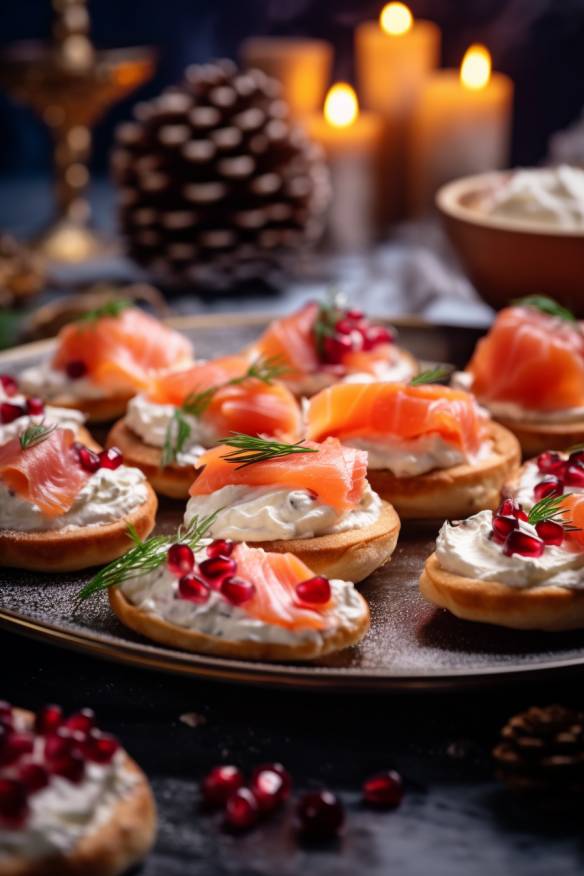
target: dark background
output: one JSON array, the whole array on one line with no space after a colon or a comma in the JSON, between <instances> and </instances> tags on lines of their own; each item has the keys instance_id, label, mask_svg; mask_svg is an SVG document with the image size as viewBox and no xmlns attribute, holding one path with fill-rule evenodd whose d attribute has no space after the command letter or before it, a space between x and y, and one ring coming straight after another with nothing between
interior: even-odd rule
<instances>
[{"instance_id":1,"label":"dark background","mask_svg":"<svg viewBox=\"0 0 584 876\"><path fill-rule=\"evenodd\" d=\"M496 68L512 76L516 88L512 163L531 164L544 158L550 134L565 127L578 117L584 105L584 0L411 0L410 5L416 17L429 17L443 28L443 65L456 67L470 42L483 41L491 50ZM250 34L268 33L320 36L334 43L336 51L335 78L352 78L352 31L357 22L376 17L383 3L377 0L212 0L95 0L89 3L93 19L93 37L98 46L119 46L146 43L159 47L160 59L157 76L138 96L154 94L166 84L176 81L187 64L220 56L236 57L241 39ZM38 173L48 170L50 153L47 133L28 111L0 96L0 173ZM0 44L18 39L47 37L50 26L50 0L0 0ZM113 125L128 114L135 95L123 104L118 105L97 128L93 166L104 171Z\"/></svg>"}]
</instances>

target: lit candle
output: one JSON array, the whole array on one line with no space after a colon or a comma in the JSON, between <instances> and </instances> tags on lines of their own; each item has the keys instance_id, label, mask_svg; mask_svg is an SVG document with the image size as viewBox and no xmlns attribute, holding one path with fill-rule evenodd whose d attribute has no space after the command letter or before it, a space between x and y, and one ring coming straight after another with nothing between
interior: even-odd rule
<instances>
[{"instance_id":1,"label":"lit candle","mask_svg":"<svg viewBox=\"0 0 584 876\"><path fill-rule=\"evenodd\" d=\"M340 249L359 250L370 244L377 234L379 193L377 165L381 132L381 119L371 112L360 112L357 97L352 87L345 83L337 83L328 92L322 113L310 116L307 120L307 129L311 137L324 148L331 174L332 200L329 216L328 237L333 246Z\"/></svg>"},{"instance_id":2,"label":"lit candle","mask_svg":"<svg viewBox=\"0 0 584 876\"><path fill-rule=\"evenodd\" d=\"M427 82L421 94L412 122L408 158L408 197L410 212L418 216L432 208L436 191L442 184L458 177L506 167L508 160L513 85L508 77L500 73L492 73L490 54L484 46L473 45L466 52L459 71L451 70L437 71Z\"/></svg>"},{"instance_id":3,"label":"lit candle","mask_svg":"<svg viewBox=\"0 0 584 876\"><path fill-rule=\"evenodd\" d=\"M292 117L298 118L321 109L326 91L329 84L332 59L332 48L327 41L312 39L273 37L253 37L244 42L242 48L243 63L248 67L258 68L268 75L278 80L282 87L282 96L288 103Z\"/></svg>"},{"instance_id":4,"label":"lit candle","mask_svg":"<svg viewBox=\"0 0 584 876\"><path fill-rule=\"evenodd\" d=\"M427 76L437 65L439 60L441 35L439 27L432 22L415 20L407 6L400 2L390 2L383 8L378 21L363 22L355 31L356 65L359 91L365 107L384 116L384 134L383 151L385 171L383 181L384 198L386 206L385 217L388 223L400 217L403 212L405 192L404 167L408 127L414 107Z\"/></svg>"}]
</instances>

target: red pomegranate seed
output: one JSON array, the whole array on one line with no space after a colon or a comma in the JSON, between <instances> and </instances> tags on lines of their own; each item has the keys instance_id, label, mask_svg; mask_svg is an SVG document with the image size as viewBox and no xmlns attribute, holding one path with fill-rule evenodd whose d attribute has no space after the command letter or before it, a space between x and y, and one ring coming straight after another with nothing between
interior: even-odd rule
<instances>
[{"instance_id":1,"label":"red pomegranate seed","mask_svg":"<svg viewBox=\"0 0 584 876\"><path fill-rule=\"evenodd\" d=\"M70 379L75 380L82 378L88 373L87 365L81 360L71 360L65 367L65 372Z\"/></svg>"},{"instance_id":2,"label":"red pomegranate seed","mask_svg":"<svg viewBox=\"0 0 584 876\"><path fill-rule=\"evenodd\" d=\"M497 509L496 514L498 516L513 516L520 520L527 521L528 515L523 510L521 505L511 498L506 498L501 503Z\"/></svg>"},{"instance_id":3,"label":"red pomegranate seed","mask_svg":"<svg viewBox=\"0 0 584 876\"><path fill-rule=\"evenodd\" d=\"M58 728L55 732L46 736L45 743L45 758L50 761L60 758L73 752L80 748L85 742L85 734L62 726Z\"/></svg>"},{"instance_id":4,"label":"red pomegranate seed","mask_svg":"<svg viewBox=\"0 0 584 876\"><path fill-rule=\"evenodd\" d=\"M181 599L192 602L196 604L203 604L207 602L210 596L210 589L208 584L203 579L192 573L180 578L178 586L178 594Z\"/></svg>"},{"instance_id":5,"label":"red pomegranate seed","mask_svg":"<svg viewBox=\"0 0 584 876\"><path fill-rule=\"evenodd\" d=\"M35 732L40 735L45 735L53 733L61 726L63 718L62 710L60 706L54 704L50 704L45 706L37 712L35 719Z\"/></svg>"},{"instance_id":6,"label":"red pomegranate seed","mask_svg":"<svg viewBox=\"0 0 584 876\"><path fill-rule=\"evenodd\" d=\"M99 457L100 467L111 470L116 470L123 464L124 460L122 452L116 447L112 447L102 451L98 455Z\"/></svg>"},{"instance_id":7,"label":"red pomegranate seed","mask_svg":"<svg viewBox=\"0 0 584 876\"><path fill-rule=\"evenodd\" d=\"M74 442L73 447L79 463L84 470L91 473L95 473L100 467L100 460L98 454L88 448L79 442Z\"/></svg>"},{"instance_id":8,"label":"red pomegranate seed","mask_svg":"<svg viewBox=\"0 0 584 876\"><path fill-rule=\"evenodd\" d=\"M0 405L0 424L8 424L25 415L27 409L20 405L8 402L2 402Z\"/></svg>"},{"instance_id":9,"label":"red pomegranate seed","mask_svg":"<svg viewBox=\"0 0 584 876\"><path fill-rule=\"evenodd\" d=\"M224 823L227 828L234 831L244 831L249 829L255 825L258 819L259 813L259 809L258 804L252 792L247 788L242 787L235 791L227 800L225 808L225 816Z\"/></svg>"},{"instance_id":10,"label":"red pomegranate seed","mask_svg":"<svg viewBox=\"0 0 584 876\"><path fill-rule=\"evenodd\" d=\"M492 522L492 530L494 540L502 544L510 533L520 525L516 517L512 516L503 516L498 514L494 514Z\"/></svg>"},{"instance_id":11,"label":"red pomegranate seed","mask_svg":"<svg viewBox=\"0 0 584 876\"><path fill-rule=\"evenodd\" d=\"M544 498L563 495L564 489L564 485L556 476L548 475L541 481L534 486L534 498L538 501Z\"/></svg>"},{"instance_id":12,"label":"red pomegranate seed","mask_svg":"<svg viewBox=\"0 0 584 876\"><path fill-rule=\"evenodd\" d=\"M93 762L101 764L109 764L119 749L120 745L118 739L114 736L110 734L102 732L96 729L92 729L89 734L83 746L83 753L87 759Z\"/></svg>"},{"instance_id":13,"label":"red pomegranate seed","mask_svg":"<svg viewBox=\"0 0 584 876\"><path fill-rule=\"evenodd\" d=\"M18 771L18 777L26 787L29 793L37 792L47 786L49 782L49 774L45 767L40 764L30 762L21 765Z\"/></svg>"},{"instance_id":14,"label":"red pomegranate seed","mask_svg":"<svg viewBox=\"0 0 584 876\"><path fill-rule=\"evenodd\" d=\"M18 393L18 386L17 382L13 376L5 374L1 374L0 377L0 384L4 392L7 397L12 397Z\"/></svg>"},{"instance_id":15,"label":"red pomegranate seed","mask_svg":"<svg viewBox=\"0 0 584 876\"><path fill-rule=\"evenodd\" d=\"M237 567L235 562L231 557L219 556L207 559L200 563L199 567L199 571L201 575L209 584L213 589L219 589L224 579L231 577L235 574Z\"/></svg>"},{"instance_id":16,"label":"red pomegranate seed","mask_svg":"<svg viewBox=\"0 0 584 876\"><path fill-rule=\"evenodd\" d=\"M282 776L278 773L269 769L264 769L260 770L255 770L250 784L250 788L257 803L259 809L263 814L271 811L278 807L287 797Z\"/></svg>"},{"instance_id":17,"label":"red pomegranate seed","mask_svg":"<svg viewBox=\"0 0 584 876\"><path fill-rule=\"evenodd\" d=\"M351 308L346 311L345 316L348 319L352 321L359 321L364 319L364 314L360 309Z\"/></svg>"},{"instance_id":18,"label":"red pomegranate seed","mask_svg":"<svg viewBox=\"0 0 584 876\"><path fill-rule=\"evenodd\" d=\"M363 800L369 805L378 808L388 809L397 807L401 802L404 792L402 777L394 770L388 770L376 774L365 780L362 787Z\"/></svg>"},{"instance_id":19,"label":"red pomegranate seed","mask_svg":"<svg viewBox=\"0 0 584 876\"><path fill-rule=\"evenodd\" d=\"M565 470L564 477L564 482L566 486L580 488L584 488L584 468L577 464L568 464Z\"/></svg>"},{"instance_id":20,"label":"red pomegranate seed","mask_svg":"<svg viewBox=\"0 0 584 876\"><path fill-rule=\"evenodd\" d=\"M364 338L364 350L370 350L382 344L389 344L394 341L394 337L390 330L383 326L370 326L364 330L363 334Z\"/></svg>"},{"instance_id":21,"label":"red pomegranate seed","mask_svg":"<svg viewBox=\"0 0 584 876\"><path fill-rule=\"evenodd\" d=\"M195 563L195 559L193 551L187 544L175 543L168 548L167 557L167 567L171 573L179 577L186 575L194 570Z\"/></svg>"},{"instance_id":22,"label":"red pomegranate seed","mask_svg":"<svg viewBox=\"0 0 584 876\"><path fill-rule=\"evenodd\" d=\"M28 795L26 787L23 783L15 779L9 778L0 778L0 820L8 825L16 827L21 826L24 822L28 813Z\"/></svg>"},{"instance_id":23,"label":"red pomegranate seed","mask_svg":"<svg viewBox=\"0 0 584 876\"><path fill-rule=\"evenodd\" d=\"M354 321L350 319L345 317L338 320L335 325L335 331L342 335L350 335L355 329Z\"/></svg>"},{"instance_id":24,"label":"red pomegranate seed","mask_svg":"<svg viewBox=\"0 0 584 876\"><path fill-rule=\"evenodd\" d=\"M344 813L342 805L335 795L327 790L312 792L303 795L298 804L297 813L300 830L307 839L322 840L330 839L337 835L344 821Z\"/></svg>"},{"instance_id":25,"label":"red pomegranate seed","mask_svg":"<svg viewBox=\"0 0 584 876\"><path fill-rule=\"evenodd\" d=\"M277 773L282 780L283 785L282 790L285 799L287 799L292 789L292 779L290 774L286 768L280 762L273 762L271 763L263 763L254 768L252 775L252 783L258 774L265 771L269 771Z\"/></svg>"},{"instance_id":26,"label":"red pomegranate seed","mask_svg":"<svg viewBox=\"0 0 584 876\"><path fill-rule=\"evenodd\" d=\"M243 786L244 782L244 777L242 772L237 766L231 765L221 765L213 768L203 779L201 785L201 791L204 803L210 807L219 807L223 806L231 795Z\"/></svg>"},{"instance_id":27,"label":"red pomegranate seed","mask_svg":"<svg viewBox=\"0 0 584 876\"><path fill-rule=\"evenodd\" d=\"M233 577L222 580L220 590L222 595L233 605L238 606L252 599L256 591L255 585L240 578Z\"/></svg>"},{"instance_id":28,"label":"red pomegranate seed","mask_svg":"<svg viewBox=\"0 0 584 876\"><path fill-rule=\"evenodd\" d=\"M565 465L565 461L559 453L551 451L547 451L539 455L536 461L539 471L545 474L552 474L557 476L561 476Z\"/></svg>"},{"instance_id":29,"label":"red pomegranate seed","mask_svg":"<svg viewBox=\"0 0 584 876\"><path fill-rule=\"evenodd\" d=\"M0 764L6 766L16 763L20 758L32 752L34 747L34 738L32 734L26 732L14 731L8 733L4 736L0 753Z\"/></svg>"},{"instance_id":30,"label":"red pomegranate seed","mask_svg":"<svg viewBox=\"0 0 584 876\"><path fill-rule=\"evenodd\" d=\"M235 542L224 539L217 539L207 546L206 553L209 558L222 557L229 557L232 553L235 546Z\"/></svg>"},{"instance_id":31,"label":"red pomegranate seed","mask_svg":"<svg viewBox=\"0 0 584 876\"><path fill-rule=\"evenodd\" d=\"M66 779L74 784L79 784L83 779L85 772L85 761L82 755L78 751L73 751L56 758L51 761L50 768L52 773Z\"/></svg>"},{"instance_id":32,"label":"red pomegranate seed","mask_svg":"<svg viewBox=\"0 0 584 876\"><path fill-rule=\"evenodd\" d=\"M531 535L517 528L509 534L503 548L503 554L510 556L516 553L523 556L536 558L542 555L545 548L545 544L541 539Z\"/></svg>"},{"instance_id":33,"label":"red pomegranate seed","mask_svg":"<svg viewBox=\"0 0 584 876\"><path fill-rule=\"evenodd\" d=\"M313 604L323 604L328 602L331 597L331 588L329 580L325 577L321 576L316 576L299 583L295 588L298 599L304 603Z\"/></svg>"},{"instance_id":34,"label":"red pomegranate seed","mask_svg":"<svg viewBox=\"0 0 584 876\"><path fill-rule=\"evenodd\" d=\"M559 523L549 520L538 522L535 527L538 535L545 543L547 545L561 546L564 540L564 527Z\"/></svg>"},{"instance_id":35,"label":"red pomegranate seed","mask_svg":"<svg viewBox=\"0 0 584 876\"><path fill-rule=\"evenodd\" d=\"M26 399L26 407L27 413L31 416L38 416L44 414L45 408L43 400L35 397L31 397Z\"/></svg>"},{"instance_id":36,"label":"red pomegranate seed","mask_svg":"<svg viewBox=\"0 0 584 876\"><path fill-rule=\"evenodd\" d=\"M569 454L568 464L579 465L584 466L584 450L576 450Z\"/></svg>"},{"instance_id":37,"label":"red pomegranate seed","mask_svg":"<svg viewBox=\"0 0 584 876\"><path fill-rule=\"evenodd\" d=\"M95 726L95 714L92 709L86 708L70 716L65 722L65 726L72 731L79 731L86 734Z\"/></svg>"},{"instance_id":38,"label":"red pomegranate seed","mask_svg":"<svg viewBox=\"0 0 584 876\"><path fill-rule=\"evenodd\" d=\"M338 335L340 336L326 337L323 344L323 357L325 362L332 364L341 364L345 355L353 351L353 344L351 338L345 335Z\"/></svg>"}]
</instances>

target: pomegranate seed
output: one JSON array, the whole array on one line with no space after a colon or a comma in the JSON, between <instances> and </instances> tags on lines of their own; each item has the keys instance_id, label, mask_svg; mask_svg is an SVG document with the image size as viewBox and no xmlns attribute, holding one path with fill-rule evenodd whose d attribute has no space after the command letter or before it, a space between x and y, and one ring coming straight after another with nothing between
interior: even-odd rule
<instances>
[{"instance_id":1,"label":"pomegranate seed","mask_svg":"<svg viewBox=\"0 0 584 876\"><path fill-rule=\"evenodd\" d=\"M287 800L292 788L292 779L287 769L279 762L261 764L254 768L252 775L252 784L257 775L262 772L267 771L273 772L278 774L282 780L282 790L283 798Z\"/></svg>"},{"instance_id":2,"label":"pomegranate seed","mask_svg":"<svg viewBox=\"0 0 584 876\"><path fill-rule=\"evenodd\" d=\"M227 800L225 810L225 826L231 830L238 831L244 831L249 829L254 826L258 819L259 811L258 804L252 792L247 788L242 787L235 791Z\"/></svg>"},{"instance_id":3,"label":"pomegranate seed","mask_svg":"<svg viewBox=\"0 0 584 876\"><path fill-rule=\"evenodd\" d=\"M86 708L70 716L65 722L65 726L72 731L79 731L86 734L95 726L95 714L92 709Z\"/></svg>"},{"instance_id":4,"label":"pomegranate seed","mask_svg":"<svg viewBox=\"0 0 584 876\"><path fill-rule=\"evenodd\" d=\"M178 586L178 594L181 599L192 602L196 604L203 604L208 601L210 594L210 589L208 584L195 574L191 573L180 578Z\"/></svg>"},{"instance_id":5,"label":"pomegranate seed","mask_svg":"<svg viewBox=\"0 0 584 876\"><path fill-rule=\"evenodd\" d=\"M122 465L124 460L122 452L116 447L112 447L102 451L98 455L99 457L100 467L111 470L116 470Z\"/></svg>"},{"instance_id":6,"label":"pomegranate seed","mask_svg":"<svg viewBox=\"0 0 584 876\"><path fill-rule=\"evenodd\" d=\"M336 322L335 327L335 331L340 334L345 335L349 335L355 330L355 326L353 321L348 318L341 318Z\"/></svg>"},{"instance_id":7,"label":"pomegranate seed","mask_svg":"<svg viewBox=\"0 0 584 876\"><path fill-rule=\"evenodd\" d=\"M25 755L29 754L33 751L34 745L34 737L30 733L14 731L15 732L9 732L4 736L0 753L0 764L4 766L12 765Z\"/></svg>"},{"instance_id":8,"label":"pomegranate seed","mask_svg":"<svg viewBox=\"0 0 584 876\"><path fill-rule=\"evenodd\" d=\"M539 455L536 460L539 471L545 474L551 474L561 476L565 465L565 461L559 453L551 451L547 451Z\"/></svg>"},{"instance_id":9,"label":"pomegranate seed","mask_svg":"<svg viewBox=\"0 0 584 876\"><path fill-rule=\"evenodd\" d=\"M45 745L45 758L50 761L60 758L73 752L85 743L85 734L70 729L62 726L57 729L54 733L46 736Z\"/></svg>"},{"instance_id":10,"label":"pomegranate seed","mask_svg":"<svg viewBox=\"0 0 584 876\"><path fill-rule=\"evenodd\" d=\"M50 767L52 773L68 780L73 784L78 784L82 781L85 771L85 762L83 757L78 751L73 751L57 758L52 761Z\"/></svg>"},{"instance_id":11,"label":"pomegranate seed","mask_svg":"<svg viewBox=\"0 0 584 876\"><path fill-rule=\"evenodd\" d=\"M45 735L53 733L61 726L63 718L62 710L60 706L53 704L46 705L36 713L34 729L36 734Z\"/></svg>"},{"instance_id":12,"label":"pomegranate seed","mask_svg":"<svg viewBox=\"0 0 584 876\"><path fill-rule=\"evenodd\" d=\"M564 491L564 485L556 476L548 475L540 482L535 485L534 490L534 496L537 501L547 497L558 496L562 495Z\"/></svg>"},{"instance_id":13,"label":"pomegranate seed","mask_svg":"<svg viewBox=\"0 0 584 876\"><path fill-rule=\"evenodd\" d=\"M299 583L295 588L298 599L304 603L315 604L323 604L328 602L331 597L331 589L329 580L325 577L321 576L316 576Z\"/></svg>"},{"instance_id":14,"label":"pomegranate seed","mask_svg":"<svg viewBox=\"0 0 584 876\"><path fill-rule=\"evenodd\" d=\"M341 364L345 355L353 351L353 346L351 338L345 335L339 335L325 338L323 346L324 361L331 364Z\"/></svg>"},{"instance_id":15,"label":"pomegranate seed","mask_svg":"<svg viewBox=\"0 0 584 876\"><path fill-rule=\"evenodd\" d=\"M110 734L102 732L96 729L92 729L89 734L83 746L83 753L87 759L93 762L101 764L109 764L119 749L120 745L118 739L114 736Z\"/></svg>"},{"instance_id":16,"label":"pomegranate seed","mask_svg":"<svg viewBox=\"0 0 584 876\"><path fill-rule=\"evenodd\" d=\"M545 543L547 545L561 546L564 540L564 528L561 524L551 520L547 520L537 523L535 527L538 535Z\"/></svg>"},{"instance_id":17,"label":"pomegranate seed","mask_svg":"<svg viewBox=\"0 0 584 876\"><path fill-rule=\"evenodd\" d=\"M195 559L193 551L187 544L175 543L168 548L167 557L167 567L171 573L179 577L186 575L194 570L195 563Z\"/></svg>"},{"instance_id":18,"label":"pomegranate seed","mask_svg":"<svg viewBox=\"0 0 584 876\"><path fill-rule=\"evenodd\" d=\"M244 777L242 772L237 766L231 765L221 765L213 768L203 779L201 785L202 796L205 804L210 807L219 807L224 806L230 796L242 787L244 783Z\"/></svg>"},{"instance_id":19,"label":"pomegranate seed","mask_svg":"<svg viewBox=\"0 0 584 876\"><path fill-rule=\"evenodd\" d=\"M584 450L577 450L570 453L568 461L569 464L584 466Z\"/></svg>"},{"instance_id":20,"label":"pomegranate seed","mask_svg":"<svg viewBox=\"0 0 584 876\"><path fill-rule=\"evenodd\" d=\"M494 540L500 543L503 543L512 530L517 528L519 525L517 518L510 516L503 516L497 514L493 516L492 527L493 536Z\"/></svg>"},{"instance_id":21,"label":"pomegranate seed","mask_svg":"<svg viewBox=\"0 0 584 876\"><path fill-rule=\"evenodd\" d=\"M220 589L222 583L225 579L233 576L237 570L237 566L234 560L228 557L218 556L205 560L199 564L199 569L200 573L213 589Z\"/></svg>"},{"instance_id":22,"label":"pomegranate seed","mask_svg":"<svg viewBox=\"0 0 584 876\"><path fill-rule=\"evenodd\" d=\"M31 416L38 416L44 414L45 409L44 403L42 399L34 397L26 399L26 407L27 413Z\"/></svg>"},{"instance_id":23,"label":"pomegranate seed","mask_svg":"<svg viewBox=\"0 0 584 876\"><path fill-rule=\"evenodd\" d=\"M227 601L236 606L238 606L252 599L256 591L255 585L240 578L234 577L222 580L220 589L221 593Z\"/></svg>"},{"instance_id":24,"label":"pomegranate seed","mask_svg":"<svg viewBox=\"0 0 584 876\"><path fill-rule=\"evenodd\" d=\"M370 350L382 344L391 344L394 340L394 336L385 326L372 326L365 329L363 333L364 347L365 350Z\"/></svg>"},{"instance_id":25,"label":"pomegranate seed","mask_svg":"<svg viewBox=\"0 0 584 876\"><path fill-rule=\"evenodd\" d=\"M250 784L250 788L257 803L259 809L263 814L271 811L278 807L287 797L282 776L278 773L269 769L263 769L259 771L255 770Z\"/></svg>"},{"instance_id":26,"label":"pomegranate seed","mask_svg":"<svg viewBox=\"0 0 584 876\"><path fill-rule=\"evenodd\" d=\"M363 782L362 790L364 801L372 807L388 809L397 807L400 803L403 797L404 792L402 778L395 770L388 770L375 774Z\"/></svg>"},{"instance_id":27,"label":"pomegranate seed","mask_svg":"<svg viewBox=\"0 0 584 876\"><path fill-rule=\"evenodd\" d=\"M513 516L519 520L527 521L528 515L523 510L521 505L511 498L507 498L500 504L496 512L496 516Z\"/></svg>"},{"instance_id":28,"label":"pomegranate seed","mask_svg":"<svg viewBox=\"0 0 584 876\"><path fill-rule=\"evenodd\" d=\"M0 819L7 824L17 827L23 824L28 813L28 796L26 787L22 782L15 779L7 778L0 778Z\"/></svg>"},{"instance_id":29,"label":"pomegranate seed","mask_svg":"<svg viewBox=\"0 0 584 876\"><path fill-rule=\"evenodd\" d=\"M100 460L98 454L88 448L79 442L74 442L73 447L79 463L84 470L91 473L95 473L100 467Z\"/></svg>"},{"instance_id":30,"label":"pomegranate seed","mask_svg":"<svg viewBox=\"0 0 584 876\"><path fill-rule=\"evenodd\" d=\"M13 376L5 374L1 374L0 377L0 385L3 389L4 393L7 397L12 397L18 393L18 386L17 382Z\"/></svg>"},{"instance_id":31,"label":"pomegranate seed","mask_svg":"<svg viewBox=\"0 0 584 876\"><path fill-rule=\"evenodd\" d=\"M346 311L345 316L348 319L352 321L359 321L364 319L364 314L361 310L352 308Z\"/></svg>"},{"instance_id":32,"label":"pomegranate seed","mask_svg":"<svg viewBox=\"0 0 584 876\"><path fill-rule=\"evenodd\" d=\"M65 367L65 372L70 379L75 380L82 378L88 373L87 365L81 360L72 360Z\"/></svg>"},{"instance_id":33,"label":"pomegranate seed","mask_svg":"<svg viewBox=\"0 0 584 876\"><path fill-rule=\"evenodd\" d=\"M542 555L545 548L545 544L541 539L531 535L517 528L509 534L503 548L503 554L510 556L516 553L523 556L536 558Z\"/></svg>"},{"instance_id":34,"label":"pomegranate seed","mask_svg":"<svg viewBox=\"0 0 584 876\"><path fill-rule=\"evenodd\" d=\"M565 486L580 488L584 488L584 468L577 464L568 464L565 470L564 479Z\"/></svg>"},{"instance_id":35,"label":"pomegranate seed","mask_svg":"<svg viewBox=\"0 0 584 876\"><path fill-rule=\"evenodd\" d=\"M316 840L324 840L332 838L337 835L344 821L344 813L342 805L333 793L324 790L305 794L300 800L297 809L300 830L306 838Z\"/></svg>"},{"instance_id":36,"label":"pomegranate seed","mask_svg":"<svg viewBox=\"0 0 584 876\"><path fill-rule=\"evenodd\" d=\"M8 402L2 402L0 405L0 423L4 424L8 424L25 415L27 409L20 405Z\"/></svg>"},{"instance_id":37,"label":"pomegranate seed","mask_svg":"<svg viewBox=\"0 0 584 876\"><path fill-rule=\"evenodd\" d=\"M30 762L23 764L18 771L18 777L26 787L29 793L37 792L47 786L49 782L49 774L46 768L40 764Z\"/></svg>"},{"instance_id":38,"label":"pomegranate seed","mask_svg":"<svg viewBox=\"0 0 584 876\"><path fill-rule=\"evenodd\" d=\"M224 557L229 557L232 553L235 546L234 542L224 539L216 539L207 547L206 551L208 558L214 558L219 556Z\"/></svg>"}]
</instances>

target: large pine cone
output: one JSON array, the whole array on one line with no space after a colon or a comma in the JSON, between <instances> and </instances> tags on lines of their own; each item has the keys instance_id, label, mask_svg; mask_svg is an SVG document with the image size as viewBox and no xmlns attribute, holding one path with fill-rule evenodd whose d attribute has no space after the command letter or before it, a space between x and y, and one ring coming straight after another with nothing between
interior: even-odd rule
<instances>
[{"instance_id":1,"label":"large pine cone","mask_svg":"<svg viewBox=\"0 0 584 876\"><path fill-rule=\"evenodd\" d=\"M112 164L119 189L121 227L129 254L156 278L170 285L198 284L224 287L241 281L266 276L321 235L329 196L328 173L319 147L309 141L304 132L288 122L288 107L279 97L279 84L258 70L240 72L230 61L189 68L183 84L165 91L158 98L136 107L134 121L118 127Z\"/></svg>"},{"instance_id":2,"label":"large pine cone","mask_svg":"<svg viewBox=\"0 0 584 876\"><path fill-rule=\"evenodd\" d=\"M497 768L497 776L512 790L524 793L538 791L546 792L552 797L560 796L565 798L584 793L584 713L558 705L543 707L534 707L513 717L501 731L501 741L494 750L493 754Z\"/></svg>"}]
</instances>

